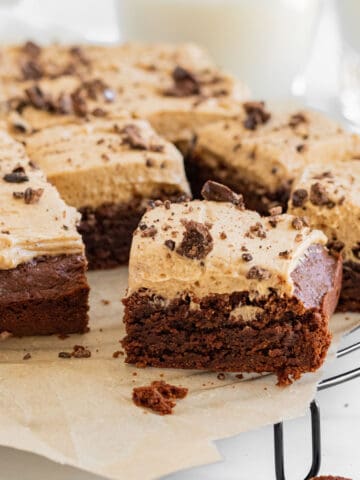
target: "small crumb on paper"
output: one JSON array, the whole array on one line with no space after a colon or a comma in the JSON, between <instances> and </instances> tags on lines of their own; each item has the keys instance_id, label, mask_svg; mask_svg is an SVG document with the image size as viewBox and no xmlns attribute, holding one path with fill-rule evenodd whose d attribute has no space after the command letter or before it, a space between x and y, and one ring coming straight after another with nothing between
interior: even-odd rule
<instances>
[{"instance_id":1,"label":"small crumb on paper","mask_svg":"<svg viewBox=\"0 0 360 480\"><path fill-rule=\"evenodd\" d=\"M134 387L132 398L135 405L149 409L161 415L173 414L173 409L176 405L175 399L181 399L185 398L188 392L187 388L175 386L168 384L163 381L153 381L150 386Z\"/></svg>"}]
</instances>

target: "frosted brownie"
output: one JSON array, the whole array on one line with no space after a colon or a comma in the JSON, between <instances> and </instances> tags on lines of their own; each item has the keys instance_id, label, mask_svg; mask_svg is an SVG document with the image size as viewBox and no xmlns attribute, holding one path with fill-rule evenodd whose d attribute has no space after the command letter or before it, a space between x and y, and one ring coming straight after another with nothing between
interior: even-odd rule
<instances>
[{"instance_id":1,"label":"frosted brownie","mask_svg":"<svg viewBox=\"0 0 360 480\"><path fill-rule=\"evenodd\" d=\"M261 217L258 213L244 209L241 197L225 187L211 182L205 185L203 192L205 199L177 204L163 204L149 211L144 215L134 236L130 257L128 293L124 299L126 336L123 341L127 362L143 366L201 369L244 372L275 372L281 385L298 378L302 373L316 370L323 363L331 338L327 322L338 301L341 278L341 258L331 256L325 246L327 239L320 230L311 230L302 219L289 215Z\"/></svg>"},{"instance_id":2,"label":"frosted brownie","mask_svg":"<svg viewBox=\"0 0 360 480\"><path fill-rule=\"evenodd\" d=\"M336 252L341 252L343 257L343 284L338 309L343 311L350 310L360 311L360 161L355 159L323 165L315 164L308 166L294 184L289 204L289 212L298 215L306 215L312 227L322 229L329 239L329 248Z\"/></svg>"},{"instance_id":3,"label":"frosted brownie","mask_svg":"<svg viewBox=\"0 0 360 480\"><path fill-rule=\"evenodd\" d=\"M65 201L80 211L82 218L79 228L86 246L86 253L90 268L108 268L127 262L132 235L149 201L158 199L176 201L189 196L189 189L185 176L182 156L174 146L157 135L146 121L123 117L115 120L97 119L90 123L68 125L44 129L27 138L26 147L28 154L45 172L49 181L56 187Z\"/></svg>"},{"instance_id":4,"label":"frosted brownie","mask_svg":"<svg viewBox=\"0 0 360 480\"><path fill-rule=\"evenodd\" d=\"M93 47L97 54L89 47L81 47L83 55L99 57L90 62L91 67L88 72L79 74L78 69L83 70L85 66L78 55L74 57L75 67L64 75L43 75L38 78L15 82L0 74L0 98L3 112L8 115L10 128L15 132L28 133L48 126L72 122L78 118L115 114L127 110L137 117L148 119L157 131L171 141L186 143L192 138L194 129L209 122L235 116L239 111L239 102L248 96L248 89L240 82L216 68L201 49L190 45L179 46L135 45L103 48L103 57L98 53L99 47ZM69 54L65 48L52 46L41 49L41 55L65 60L60 69L66 70ZM55 55L58 48L61 54Z\"/></svg>"},{"instance_id":5,"label":"frosted brownie","mask_svg":"<svg viewBox=\"0 0 360 480\"><path fill-rule=\"evenodd\" d=\"M194 195L198 196L202 185L206 180L211 179L222 182L244 195L246 206L266 214L271 206L276 205L286 206L292 182L303 166L314 161L330 163L334 160L346 158L350 151L359 151L359 137L343 131L337 123L314 111L304 110L283 111L269 108L261 102L245 102L242 113L236 120L213 123L198 130L196 146L192 156L188 160L187 170Z\"/></svg>"},{"instance_id":6,"label":"frosted brownie","mask_svg":"<svg viewBox=\"0 0 360 480\"><path fill-rule=\"evenodd\" d=\"M86 263L82 241L76 229L79 216L75 209L67 206L60 197L56 189L47 182L43 174L26 155L22 145L14 141L4 132L0 131L0 292L0 332L8 332L18 336L28 335L80 333L86 331L88 319L88 294L89 288L85 277Z\"/></svg>"}]
</instances>

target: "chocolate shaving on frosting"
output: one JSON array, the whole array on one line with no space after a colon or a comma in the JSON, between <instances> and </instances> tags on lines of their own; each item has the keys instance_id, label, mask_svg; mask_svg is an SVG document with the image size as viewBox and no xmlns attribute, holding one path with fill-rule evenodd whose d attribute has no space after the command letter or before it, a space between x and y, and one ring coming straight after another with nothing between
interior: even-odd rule
<instances>
[{"instance_id":1,"label":"chocolate shaving on frosting","mask_svg":"<svg viewBox=\"0 0 360 480\"><path fill-rule=\"evenodd\" d=\"M266 124L269 120L271 118L271 114L265 109L265 102L243 102L243 107L248 117L244 120L243 124L246 129L252 130L256 130L258 125Z\"/></svg>"},{"instance_id":2,"label":"chocolate shaving on frosting","mask_svg":"<svg viewBox=\"0 0 360 480\"><path fill-rule=\"evenodd\" d=\"M213 248L213 240L207 225L191 220L190 221L182 220L185 230L183 238L179 246L175 251L180 255L192 259L198 259L200 260L205 258Z\"/></svg>"},{"instance_id":3,"label":"chocolate shaving on frosting","mask_svg":"<svg viewBox=\"0 0 360 480\"><path fill-rule=\"evenodd\" d=\"M216 182L209 180L204 185L201 191L201 194L204 199L209 201L224 202L228 202L236 205L240 210L245 208L242 195L236 193L226 186Z\"/></svg>"},{"instance_id":4,"label":"chocolate shaving on frosting","mask_svg":"<svg viewBox=\"0 0 360 480\"><path fill-rule=\"evenodd\" d=\"M199 95L201 92L201 86L199 81L195 75L186 69L180 66L176 66L172 73L174 84L171 88L165 90L164 94L168 96L181 97L185 97L195 95Z\"/></svg>"}]
</instances>

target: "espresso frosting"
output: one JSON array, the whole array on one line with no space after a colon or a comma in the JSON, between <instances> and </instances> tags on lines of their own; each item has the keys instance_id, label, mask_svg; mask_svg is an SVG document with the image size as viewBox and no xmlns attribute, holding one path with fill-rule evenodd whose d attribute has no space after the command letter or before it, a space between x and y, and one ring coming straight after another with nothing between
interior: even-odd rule
<instances>
[{"instance_id":1,"label":"espresso frosting","mask_svg":"<svg viewBox=\"0 0 360 480\"><path fill-rule=\"evenodd\" d=\"M251 104L257 102L249 102L244 104L241 115L236 119L209 124L197 130L197 141L195 153L206 164L215 168L224 164L228 167L234 169L234 178L238 177L247 181L264 187L268 191L273 192L289 184L299 173L304 166L314 161L327 163L348 158L350 154L360 152L360 137L343 131L336 122L315 111L300 109L286 109L279 107L270 107L260 105L257 114L255 106L251 111ZM266 116L261 117L261 110L265 112ZM221 176L221 167L217 173Z\"/></svg>"},{"instance_id":2,"label":"espresso frosting","mask_svg":"<svg viewBox=\"0 0 360 480\"><path fill-rule=\"evenodd\" d=\"M328 165L314 164L308 166L294 183L287 211L296 215L306 215L313 227L323 230L329 239L329 247L342 252L345 261L360 262L360 159L351 159L347 161L329 163Z\"/></svg>"},{"instance_id":3,"label":"espresso frosting","mask_svg":"<svg viewBox=\"0 0 360 480\"><path fill-rule=\"evenodd\" d=\"M0 130L0 146L1 150L0 171L0 269L11 269L34 258L47 255L80 254L84 252L82 241L76 229L76 225L79 220L79 215L74 208L68 207L60 197L56 189L47 182L42 172L28 158L22 145L14 141L4 132Z\"/></svg>"},{"instance_id":4,"label":"espresso frosting","mask_svg":"<svg viewBox=\"0 0 360 480\"><path fill-rule=\"evenodd\" d=\"M23 47L11 47L3 49L0 58L8 59L0 69L0 94L1 110L8 119L10 128L13 134L23 135L25 128L27 134L50 125L58 125L77 121L79 116L70 111L64 112L64 96L69 101L70 96L81 88L86 105L86 114L82 112L83 117L88 117L95 113L99 114L99 109L106 115L115 114L127 110L137 117L148 119L157 131L171 141L189 140L193 134L194 129L210 122L232 117L239 113L239 102L248 97L248 89L244 84L218 69L203 50L191 44L177 46L163 45L147 45L134 43L113 47L78 47L50 46L41 48L38 56L30 61L40 64L42 73L34 78L26 77L14 83L15 74L6 73L7 70L19 71L19 65L23 60ZM84 93L84 86L100 80L111 92L110 97L94 91ZM26 90L36 87L46 101L42 102L30 102ZM59 100L59 96L63 97L61 106ZM55 70L64 73L56 75Z\"/></svg>"},{"instance_id":5,"label":"espresso frosting","mask_svg":"<svg viewBox=\"0 0 360 480\"><path fill-rule=\"evenodd\" d=\"M44 129L30 136L26 142L27 153L42 169L51 183L56 186L64 200L69 204L78 208L86 206L97 207L104 203L129 202L133 197L153 198L161 194L184 193L188 195L189 190L184 171L182 155L174 146L155 133L148 122L126 116L110 120L99 119L81 124L72 124Z\"/></svg>"},{"instance_id":6,"label":"espresso frosting","mask_svg":"<svg viewBox=\"0 0 360 480\"><path fill-rule=\"evenodd\" d=\"M327 238L320 230L312 230L304 225L294 228L294 216L284 215L273 217L260 217L256 212L243 210L229 203L206 201L194 201L189 203L175 204L165 204L148 211L143 217L134 235L130 258L128 296L137 291L145 289L168 300L186 292L198 297L215 293L220 294L246 290L253 296L266 295L274 288L279 295L293 295L295 286L290 275L301 262L308 248L314 244L326 244ZM204 242L199 251L186 244L186 239L196 238L187 233L188 225L195 225L203 236Z\"/></svg>"}]
</instances>

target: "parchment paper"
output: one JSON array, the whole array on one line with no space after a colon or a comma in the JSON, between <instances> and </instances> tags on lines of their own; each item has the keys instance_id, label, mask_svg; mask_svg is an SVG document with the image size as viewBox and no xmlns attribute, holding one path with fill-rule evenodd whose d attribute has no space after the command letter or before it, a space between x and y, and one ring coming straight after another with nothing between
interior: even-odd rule
<instances>
[{"instance_id":1,"label":"parchment paper","mask_svg":"<svg viewBox=\"0 0 360 480\"><path fill-rule=\"evenodd\" d=\"M0 444L40 454L58 462L71 465L113 479L142 480L153 479L177 470L218 460L220 456L212 441L263 425L303 415L314 395L321 373L309 374L288 388L278 388L274 376L248 377L242 381L227 373L225 380L219 380L215 373L159 369L138 369L124 364L124 357L113 358L113 352L122 349L119 341L123 335L121 298L126 288L127 269L123 268L110 271L89 273L92 288L90 332L84 335L75 335L63 340L57 337L6 339L0 342ZM189 395L178 403L173 415L161 417L137 407L131 401L132 388L161 378L174 384L189 387ZM334 334L333 353L342 334L360 324L360 315L334 315L331 323ZM85 359L58 359L59 351L71 351L77 343L91 349L92 357ZM27 360L22 360L28 351L32 357Z\"/></svg>"}]
</instances>

